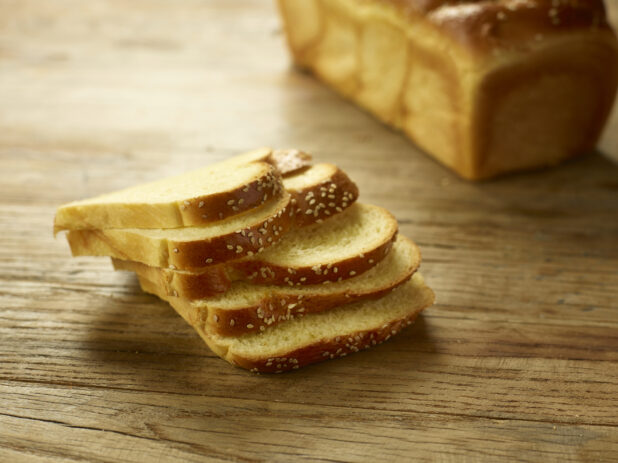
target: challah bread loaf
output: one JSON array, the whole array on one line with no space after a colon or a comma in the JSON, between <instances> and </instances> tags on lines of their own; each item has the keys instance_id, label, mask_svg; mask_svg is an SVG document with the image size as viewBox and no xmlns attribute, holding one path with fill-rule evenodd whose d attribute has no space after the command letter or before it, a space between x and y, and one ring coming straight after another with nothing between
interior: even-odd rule
<instances>
[{"instance_id":1,"label":"challah bread loaf","mask_svg":"<svg viewBox=\"0 0 618 463\"><path fill-rule=\"evenodd\" d=\"M377 298L408 280L420 266L421 256L417 246L407 238L399 236L388 256L368 271L356 277L336 283L325 285L321 284L304 286L261 286L243 282L235 282L224 294L192 300L193 312L196 317L194 321L206 331L225 336L236 336L251 332L263 331L268 327L285 321L360 300ZM161 274L149 271L153 268L138 264L134 269L145 291L151 292L165 300L176 298L188 300L186 293L200 292L199 288L189 287L180 292L170 289L174 284L161 278ZM210 285L209 279L204 279L203 284Z\"/></svg>"},{"instance_id":2,"label":"challah bread loaf","mask_svg":"<svg viewBox=\"0 0 618 463\"><path fill-rule=\"evenodd\" d=\"M419 313L434 303L434 294L425 284L421 275L417 272L410 280L378 299L367 300L354 303L287 321L254 334L239 336L221 336L208 331L201 323L199 313L191 302L184 299L174 298L168 300L173 308L190 324L194 327L213 352L234 365L256 372L278 373L299 368L309 364L345 356L385 341L413 322ZM142 283L145 291L156 292L156 285L144 279Z\"/></svg>"},{"instance_id":3,"label":"challah bread loaf","mask_svg":"<svg viewBox=\"0 0 618 463\"><path fill-rule=\"evenodd\" d=\"M508 172L551 165L594 148L612 106L618 80L618 48L615 35L607 23L603 0L278 0L289 45L296 64L313 72L322 80L375 115L384 122L405 132L416 144L465 178L482 179Z\"/></svg>"},{"instance_id":4,"label":"challah bread loaf","mask_svg":"<svg viewBox=\"0 0 618 463\"><path fill-rule=\"evenodd\" d=\"M210 295L226 291L233 281L240 280L260 284L297 286L338 282L361 274L371 268L388 254L397 235L398 223L389 212L377 206L356 203L332 219L322 223L288 231L275 245L253 256L207 267L198 271L182 271L177 261L174 265L178 269L167 269L157 265L146 268L127 259L113 260L116 270L136 271L164 284L170 294ZM122 252L138 257L130 260L144 263L144 253L137 254L127 241L119 240L114 249L122 245ZM169 237L176 230L160 231ZM137 230L133 234L148 236L145 232ZM108 255L117 256L108 250Z\"/></svg>"},{"instance_id":5,"label":"challah bread loaf","mask_svg":"<svg viewBox=\"0 0 618 463\"><path fill-rule=\"evenodd\" d=\"M226 160L222 162L177 176L139 185L111 193L67 204L58 208L54 227L56 232L67 229L162 228L174 228L205 225L231 217L262 205L270 198L281 196L282 190L281 175L290 175L310 165L311 156L297 150L280 150L274 151L269 148L262 148Z\"/></svg>"}]
</instances>

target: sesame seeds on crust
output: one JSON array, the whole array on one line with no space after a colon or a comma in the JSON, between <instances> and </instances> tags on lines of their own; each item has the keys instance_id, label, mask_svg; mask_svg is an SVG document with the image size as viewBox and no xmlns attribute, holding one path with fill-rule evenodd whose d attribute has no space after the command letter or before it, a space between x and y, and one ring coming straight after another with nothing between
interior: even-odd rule
<instances>
[{"instance_id":1,"label":"sesame seeds on crust","mask_svg":"<svg viewBox=\"0 0 618 463\"><path fill-rule=\"evenodd\" d=\"M280 175L273 166L266 164L268 168L262 174L249 183L235 189L206 197L197 197L190 200L182 200L178 205L184 226L198 226L220 221L244 212L261 206L270 198L279 198L285 193Z\"/></svg>"},{"instance_id":2,"label":"sesame seeds on crust","mask_svg":"<svg viewBox=\"0 0 618 463\"><path fill-rule=\"evenodd\" d=\"M402 330L413 323L420 312L418 311L400 319L390 321L378 328L370 330L359 331L345 335L332 337L331 339L325 340L287 352L281 353L280 356L269 357L261 359L251 359L234 356L234 364L249 370L254 373L281 373L295 370L307 365L333 359L345 357L350 354L359 352L387 341Z\"/></svg>"}]
</instances>

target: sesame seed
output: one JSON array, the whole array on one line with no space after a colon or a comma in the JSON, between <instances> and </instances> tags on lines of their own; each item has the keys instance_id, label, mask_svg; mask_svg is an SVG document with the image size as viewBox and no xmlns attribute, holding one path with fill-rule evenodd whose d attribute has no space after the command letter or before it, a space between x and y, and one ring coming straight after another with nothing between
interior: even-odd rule
<instances>
[{"instance_id":1,"label":"sesame seed","mask_svg":"<svg viewBox=\"0 0 618 463\"><path fill-rule=\"evenodd\" d=\"M254 327L254 325L252 324L248 324L246 325L247 329L253 329Z\"/></svg>"},{"instance_id":2,"label":"sesame seed","mask_svg":"<svg viewBox=\"0 0 618 463\"><path fill-rule=\"evenodd\" d=\"M228 250L233 250L234 248L234 246L232 245L228 245L226 246Z\"/></svg>"},{"instance_id":3,"label":"sesame seed","mask_svg":"<svg viewBox=\"0 0 618 463\"><path fill-rule=\"evenodd\" d=\"M179 251L179 249L178 248L174 248L173 251L174 253L178 253Z\"/></svg>"},{"instance_id":4,"label":"sesame seed","mask_svg":"<svg viewBox=\"0 0 618 463\"><path fill-rule=\"evenodd\" d=\"M356 275L356 272L355 271L351 271L350 270L349 275L352 276Z\"/></svg>"},{"instance_id":5,"label":"sesame seed","mask_svg":"<svg viewBox=\"0 0 618 463\"><path fill-rule=\"evenodd\" d=\"M238 200L238 204L240 205L244 203L244 199L242 198Z\"/></svg>"},{"instance_id":6,"label":"sesame seed","mask_svg":"<svg viewBox=\"0 0 618 463\"><path fill-rule=\"evenodd\" d=\"M232 199L231 199L227 201L227 205L231 206L232 205L233 205L235 201Z\"/></svg>"},{"instance_id":7,"label":"sesame seed","mask_svg":"<svg viewBox=\"0 0 618 463\"><path fill-rule=\"evenodd\" d=\"M205 204L205 202L204 201L200 201L198 205L199 208L202 208Z\"/></svg>"},{"instance_id":8,"label":"sesame seed","mask_svg":"<svg viewBox=\"0 0 618 463\"><path fill-rule=\"evenodd\" d=\"M213 316L215 322L218 323L219 321L219 317L216 313L214 316L214 318Z\"/></svg>"},{"instance_id":9,"label":"sesame seed","mask_svg":"<svg viewBox=\"0 0 618 463\"><path fill-rule=\"evenodd\" d=\"M204 261L208 264L209 264L213 262L213 259L212 258L208 258Z\"/></svg>"},{"instance_id":10,"label":"sesame seed","mask_svg":"<svg viewBox=\"0 0 618 463\"><path fill-rule=\"evenodd\" d=\"M229 325L232 326L236 325L235 324L235 320L233 318L231 319L230 320Z\"/></svg>"},{"instance_id":11,"label":"sesame seed","mask_svg":"<svg viewBox=\"0 0 618 463\"><path fill-rule=\"evenodd\" d=\"M176 266L172 264L170 264L169 267L169 269L175 270L176 268Z\"/></svg>"}]
</instances>

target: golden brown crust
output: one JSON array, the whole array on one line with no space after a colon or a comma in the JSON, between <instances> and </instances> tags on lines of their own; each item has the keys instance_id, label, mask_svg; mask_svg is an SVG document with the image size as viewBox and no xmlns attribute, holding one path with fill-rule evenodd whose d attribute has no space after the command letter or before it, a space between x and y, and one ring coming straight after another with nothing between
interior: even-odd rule
<instances>
[{"instance_id":1,"label":"golden brown crust","mask_svg":"<svg viewBox=\"0 0 618 463\"><path fill-rule=\"evenodd\" d=\"M250 257L277 242L294 225L294 215L290 205L290 196L286 191L281 200L277 201L275 212L241 229L219 235L211 238L181 241L164 238L151 238L137 230L72 230L66 235L73 255L97 255L108 256L124 260L132 260L151 266L196 271L209 267L211 271L216 271L215 266L224 262L245 257Z\"/></svg>"},{"instance_id":2,"label":"golden brown crust","mask_svg":"<svg viewBox=\"0 0 618 463\"><path fill-rule=\"evenodd\" d=\"M489 51L495 48L517 48L543 37L550 37L560 34L590 30L610 29L607 19L603 0L421 0L375 0L383 3L393 5L413 20L424 17L459 43L475 51Z\"/></svg>"},{"instance_id":3,"label":"golden brown crust","mask_svg":"<svg viewBox=\"0 0 618 463\"><path fill-rule=\"evenodd\" d=\"M171 251L168 260L171 269L198 270L211 266L246 257L250 257L261 252L275 243L293 226L293 213L288 200L284 207L280 208L277 213L260 223L254 224L232 233L214 237L208 240L175 242L169 239L168 244Z\"/></svg>"},{"instance_id":4,"label":"golden brown crust","mask_svg":"<svg viewBox=\"0 0 618 463\"><path fill-rule=\"evenodd\" d=\"M327 284L345 280L361 274L371 268L379 262L389 253L397 236L397 231L395 228L392 234L376 247L364 253L342 260L320 265L290 268L261 260L259 255L252 259L229 263L230 273L234 280L243 280L257 284L287 285L291 286L300 285Z\"/></svg>"},{"instance_id":5,"label":"golden brown crust","mask_svg":"<svg viewBox=\"0 0 618 463\"><path fill-rule=\"evenodd\" d=\"M173 268L162 268L131 261L135 259L112 256L120 260L113 260L114 267L118 270L134 271L161 285L164 295L173 296L189 299L196 299L210 297L223 293L229 289L233 281L245 281L255 284L289 286L301 286L320 284L331 284L360 275L373 267L388 255L397 237L396 228L394 233L383 242L366 253L333 263L310 267L298 267L291 269L260 260L259 255L247 260L234 261L219 265L213 265L201 269L197 272L181 272ZM216 254L210 246L211 255Z\"/></svg>"},{"instance_id":6,"label":"golden brown crust","mask_svg":"<svg viewBox=\"0 0 618 463\"><path fill-rule=\"evenodd\" d=\"M612 108L618 83L618 48L596 44L592 47L583 36L581 41L571 43L571 51L565 49L559 54L552 50L540 50L528 59L496 70L487 76L480 84L471 139L476 143L473 149L476 154L472 164L461 170L465 177L476 180L483 179L514 170L521 170L554 165L566 159L593 151ZM516 125L509 126L500 120L503 112L512 114L518 120ZM513 101L516 97L523 103L516 106ZM519 131L525 130L527 138ZM521 113L515 113L518 106Z\"/></svg>"},{"instance_id":7,"label":"golden brown crust","mask_svg":"<svg viewBox=\"0 0 618 463\"><path fill-rule=\"evenodd\" d=\"M213 194L203 197L196 197L186 200L177 202L183 226L201 226L223 220L261 206L271 199L282 196L283 188L280 175L274 167L272 169L249 183L235 190Z\"/></svg>"},{"instance_id":8,"label":"golden brown crust","mask_svg":"<svg viewBox=\"0 0 618 463\"><path fill-rule=\"evenodd\" d=\"M331 359L344 357L387 341L406 327L412 324L421 311L418 311L400 319L391 321L374 330L365 330L334 337L330 339L323 339L310 345L288 352L282 352L276 357L254 359L240 356L228 351L224 358L234 365L251 371L255 373L280 373L298 369L307 365Z\"/></svg>"},{"instance_id":9,"label":"golden brown crust","mask_svg":"<svg viewBox=\"0 0 618 463\"><path fill-rule=\"evenodd\" d=\"M334 174L320 183L309 188L305 188L298 190L288 190L292 195L292 206L294 207L296 219L296 225L301 227L320 222L336 215L351 205L357 200L359 193L358 188L354 182L340 169L336 168Z\"/></svg>"},{"instance_id":10,"label":"golden brown crust","mask_svg":"<svg viewBox=\"0 0 618 463\"><path fill-rule=\"evenodd\" d=\"M265 298L256 305L233 310L220 309L215 307L209 308L207 317L201 319L202 329L223 336L237 336L253 332L258 332L282 322L302 317L307 314L320 312L349 303L370 299L377 299L407 281L418 267L411 268L409 272L392 281L387 285L369 292L342 292L330 294L316 294L305 297L291 294Z\"/></svg>"}]
</instances>

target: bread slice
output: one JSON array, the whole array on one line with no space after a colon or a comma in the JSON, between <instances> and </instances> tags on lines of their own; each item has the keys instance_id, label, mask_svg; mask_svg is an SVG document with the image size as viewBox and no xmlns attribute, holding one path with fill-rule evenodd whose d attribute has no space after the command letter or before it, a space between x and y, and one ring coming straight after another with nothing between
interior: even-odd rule
<instances>
[{"instance_id":1,"label":"bread slice","mask_svg":"<svg viewBox=\"0 0 618 463\"><path fill-rule=\"evenodd\" d=\"M413 321L421 311L434 303L434 292L426 286L421 275L417 272L410 280L379 299L362 301L318 313L314 313L279 324L259 333L235 337L217 335L202 327L199 310L187 300L173 297L168 301L184 319L195 328L213 352L234 365L256 372L278 373L299 368L309 364L344 356L375 345L387 340ZM150 292L149 283L145 279L145 289Z\"/></svg>"},{"instance_id":2,"label":"bread slice","mask_svg":"<svg viewBox=\"0 0 618 463\"><path fill-rule=\"evenodd\" d=\"M260 206L270 198L280 196L282 192L281 173L288 174L307 166L310 156L297 150L273 151L269 148L262 148L195 171L153 182L147 183L88 199L73 202L59 207L55 219L55 232L67 229L94 229L139 228L152 229L200 226L222 220Z\"/></svg>"},{"instance_id":3,"label":"bread slice","mask_svg":"<svg viewBox=\"0 0 618 463\"><path fill-rule=\"evenodd\" d=\"M359 276L333 284L327 285L293 286L259 286L241 282L234 283L224 295L194 300L191 304L196 318L194 322L203 330L223 336L236 336L252 332L264 331L267 327L292 319L360 300L377 298L408 280L419 267L421 259L420 252L417 246L407 238L399 236L388 256L373 268ZM153 268L139 264L141 268L136 272L144 290L152 293L163 299L183 299L182 294L170 292L169 282L160 280L161 273L149 271Z\"/></svg>"},{"instance_id":4,"label":"bread slice","mask_svg":"<svg viewBox=\"0 0 618 463\"><path fill-rule=\"evenodd\" d=\"M333 164L321 163L310 167L283 179L283 187L292 194L292 203L295 208L297 226L306 226L334 216L354 203L358 197L358 188L343 171Z\"/></svg>"},{"instance_id":5,"label":"bread slice","mask_svg":"<svg viewBox=\"0 0 618 463\"><path fill-rule=\"evenodd\" d=\"M151 266L175 269L199 270L205 267L256 254L277 242L293 225L294 215L290 205L290 195L286 192L279 198L273 198L264 205L256 209L207 226L172 229L141 229L133 228L94 230L71 230L66 235L73 255L108 256L141 262Z\"/></svg>"},{"instance_id":6,"label":"bread slice","mask_svg":"<svg viewBox=\"0 0 618 463\"><path fill-rule=\"evenodd\" d=\"M377 206L355 203L332 220L288 232L277 244L252 257L229 262L225 264L205 268L198 272L189 272L163 268L145 269L134 262L113 260L116 270L127 270L149 275L167 289L169 294L182 293L190 297L210 296L228 290L233 281L246 281L258 284L300 286L342 281L361 274L371 268L388 254L397 235L397 222L389 212ZM120 257L110 253L111 257ZM143 259L138 261L148 264Z\"/></svg>"}]
</instances>

